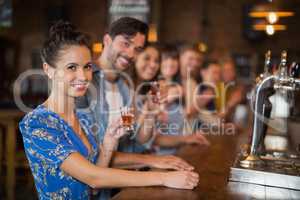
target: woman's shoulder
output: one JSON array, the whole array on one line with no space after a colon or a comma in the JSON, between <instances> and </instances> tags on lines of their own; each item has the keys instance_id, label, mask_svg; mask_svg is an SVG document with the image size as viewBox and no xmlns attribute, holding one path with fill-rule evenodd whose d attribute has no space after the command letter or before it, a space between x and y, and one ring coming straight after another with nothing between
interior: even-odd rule
<instances>
[{"instance_id":1,"label":"woman's shoulder","mask_svg":"<svg viewBox=\"0 0 300 200\"><path fill-rule=\"evenodd\" d=\"M39 127L45 127L59 129L60 125L60 121L58 117L52 112L42 105L39 105L33 110L24 116L24 118L20 121L19 125L21 129L25 127L32 127L30 128Z\"/></svg>"}]
</instances>

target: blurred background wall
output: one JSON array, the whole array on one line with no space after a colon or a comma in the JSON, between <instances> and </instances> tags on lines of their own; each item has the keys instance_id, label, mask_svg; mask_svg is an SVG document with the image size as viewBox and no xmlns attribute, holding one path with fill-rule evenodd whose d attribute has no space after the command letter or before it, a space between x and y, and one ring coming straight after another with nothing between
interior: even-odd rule
<instances>
[{"instance_id":1,"label":"blurred background wall","mask_svg":"<svg viewBox=\"0 0 300 200\"><path fill-rule=\"evenodd\" d=\"M247 12L247 8L262 2L262 0L258 1L248 0L241 1L231 0L212 0L208 1L204 0L149 0L150 9L148 23L155 25L159 42L186 42L203 43L208 54L214 57L218 57L230 54L232 55L245 56L245 58L262 57L264 53L267 49L271 49L275 55L279 55L281 50L286 49L293 60L297 60L300 50L300 41L298 28L300 24L300 1L289 0L287 1L277 1L285 7L291 9L295 12L295 16L282 20L288 27L286 31L276 32L273 36L268 36L263 32L254 32L250 30L251 26ZM4 0L10 2L12 6L12 23L10 27L0 27L1 54L6 58L10 56L9 61L2 61L1 65L1 82L5 83L2 93L7 94L11 89L12 83L19 73L31 68L39 68L41 64L39 58L39 51L44 40L51 22L60 19L65 19L69 20L82 30L90 34L92 38L93 42L101 42L103 36L110 19L109 16L109 7L111 2L107 0L33 0Z\"/></svg>"}]
</instances>

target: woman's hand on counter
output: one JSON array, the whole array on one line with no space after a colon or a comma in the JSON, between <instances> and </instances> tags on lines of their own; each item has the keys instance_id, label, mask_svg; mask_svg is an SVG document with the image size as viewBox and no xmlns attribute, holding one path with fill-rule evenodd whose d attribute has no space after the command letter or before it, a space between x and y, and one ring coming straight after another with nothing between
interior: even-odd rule
<instances>
[{"instance_id":1,"label":"woman's hand on counter","mask_svg":"<svg viewBox=\"0 0 300 200\"><path fill-rule=\"evenodd\" d=\"M149 156L149 166L154 168L165 169L170 169L182 171L191 171L195 168L189 164L181 158L176 156L170 155L162 155L160 156L151 156L151 159Z\"/></svg>"},{"instance_id":2,"label":"woman's hand on counter","mask_svg":"<svg viewBox=\"0 0 300 200\"><path fill-rule=\"evenodd\" d=\"M177 171L173 172L168 172L162 176L162 181L164 186L172 188L181 189L191 189L195 188L198 184L199 180L199 176L196 172L188 171Z\"/></svg>"}]
</instances>

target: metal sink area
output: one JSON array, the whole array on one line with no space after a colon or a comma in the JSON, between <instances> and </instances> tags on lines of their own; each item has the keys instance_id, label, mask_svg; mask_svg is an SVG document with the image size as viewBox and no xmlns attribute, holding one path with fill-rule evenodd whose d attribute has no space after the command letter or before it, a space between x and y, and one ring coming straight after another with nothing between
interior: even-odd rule
<instances>
[{"instance_id":1,"label":"metal sink area","mask_svg":"<svg viewBox=\"0 0 300 200\"><path fill-rule=\"evenodd\" d=\"M261 160L264 161L264 165L260 166L254 166L249 168L245 168L240 165L240 160L246 159L244 158L246 157L240 154L235 161L230 173L229 181L233 181L240 182L250 183L267 186L287 188L289 189L300 190L300 159L284 158L279 158L268 156L261 156Z\"/></svg>"}]
</instances>

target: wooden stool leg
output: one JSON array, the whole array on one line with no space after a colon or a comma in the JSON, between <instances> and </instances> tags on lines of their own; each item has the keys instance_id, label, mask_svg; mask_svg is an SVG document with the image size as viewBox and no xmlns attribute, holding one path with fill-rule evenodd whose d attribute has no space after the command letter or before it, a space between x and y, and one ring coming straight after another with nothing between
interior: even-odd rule
<instances>
[{"instance_id":1,"label":"wooden stool leg","mask_svg":"<svg viewBox=\"0 0 300 200\"><path fill-rule=\"evenodd\" d=\"M6 181L7 189L6 187L7 194L7 198L8 200L12 200L14 199L15 187L15 158L16 138L15 123L12 119L7 125L6 145L6 149L7 171Z\"/></svg>"}]
</instances>

